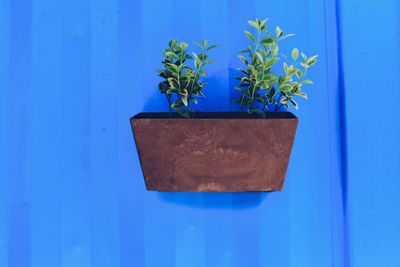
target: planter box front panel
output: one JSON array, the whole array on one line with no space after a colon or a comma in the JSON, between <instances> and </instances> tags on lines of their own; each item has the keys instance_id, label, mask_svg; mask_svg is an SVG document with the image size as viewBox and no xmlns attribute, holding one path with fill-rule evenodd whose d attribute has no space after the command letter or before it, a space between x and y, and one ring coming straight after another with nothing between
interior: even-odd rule
<instances>
[{"instance_id":1,"label":"planter box front panel","mask_svg":"<svg viewBox=\"0 0 400 267\"><path fill-rule=\"evenodd\" d=\"M148 118L139 116L131 119L132 126L147 190L192 192L196 191L211 192L275 191L282 188L297 126L297 120L294 116L289 118L246 119L238 118L218 119L210 118L188 119Z\"/></svg>"}]
</instances>

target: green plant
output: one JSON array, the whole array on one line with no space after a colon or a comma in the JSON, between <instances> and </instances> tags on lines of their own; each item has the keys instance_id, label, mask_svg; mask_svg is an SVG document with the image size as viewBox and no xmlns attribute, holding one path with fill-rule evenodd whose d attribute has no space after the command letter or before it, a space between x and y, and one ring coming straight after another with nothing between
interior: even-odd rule
<instances>
[{"instance_id":1,"label":"green plant","mask_svg":"<svg viewBox=\"0 0 400 267\"><path fill-rule=\"evenodd\" d=\"M296 95L307 99L307 95L301 90L304 84L312 84L312 80L306 80L305 78L308 68L315 64L317 60L317 55L308 58L304 53L300 53L302 60L298 60L299 56L299 50L295 47L291 53L291 63L283 62L283 75L276 74L273 70L274 65L279 61L278 55L282 56L287 60L286 56L279 54L279 47L278 42L294 34L285 34L278 25L274 34L267 30L267 20L256 19L255 21L248 21L249 25L256 29L256 37L250 31L243 31L251 43L247 49L240 51L239 58L245 64L246 68L239 68L241 75L236 77L239 81L239 87L234 88L240 91L241 95L240 100L234 101L241 105L242 109L247 108L248 113L256 113L265 116L265 112L269 110L280 111L282 107L289 108L289 103L297 109L298 105L294 98Z\"/></svg>"},{"instance_id":2,"label":"green plant","mask_svg":"<svg viewBox=\"0 0 400 267\"><path fill-rule=\"evenodd\" d=\"M164 58L162 62L164 69L159 69L157 74L161 77L165 79L165 80L159 83L159 89L161 93L165 94L168 102L170 114L174 110L182 116L186 118L194 117L195 111L191 108L191 103L198 104L198 97L205 97L205 96L202 90L206 83L202 81L202 77L206 77L206 73L203 67L213 62L208 59L207 52L217 46L215 45L209 45L207 40L200 43L195 43L202 51L198 54L192 52L192 57L188 51L188 44L184 42L178 44L178 40L171 40L169 43L169 47L163 52ZM193 68L186 63L193 61Z\"/></svg>"}]
</instances>

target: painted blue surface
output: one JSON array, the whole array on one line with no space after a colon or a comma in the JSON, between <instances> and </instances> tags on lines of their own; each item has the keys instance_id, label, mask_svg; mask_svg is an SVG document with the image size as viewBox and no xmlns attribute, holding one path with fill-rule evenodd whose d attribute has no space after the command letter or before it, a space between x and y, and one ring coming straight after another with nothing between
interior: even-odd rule
<instances>
[{"instance_id":1,"label":"painted blue surface","mask_svg":"<svg viewBox=\"0 0 400 267\"><path fill-rule=\"evenodd\" d=\"M167 266L336 266L384 267L400 266L400 195L398 191L400 184L400 119L397 102L400 97L400 5L398 1L318 0L293 1L183 0L150 1L138 0L68 0L0 0L0 267ZM207 99L198 104L200 110L234 110L239 107L232 105L235 69L239 64L236 54L247 42L243 34L247 19L270 17L271 26L278 25L297 36L282 46L283 50L295 46L309 54L320 54L319 61L309 75L316 85L308 87L309 101L300 101L300 110L295 112L300 120L284 190L279 193L161 193L145 191L144 185L128 119L137 112L167 110L165 99L158 94L155 69L160 67L161 52L169 39L176 38L192 43L206 38L220 46L211 55L217 62L208 69Z\"/></svg>"}]
</instances>

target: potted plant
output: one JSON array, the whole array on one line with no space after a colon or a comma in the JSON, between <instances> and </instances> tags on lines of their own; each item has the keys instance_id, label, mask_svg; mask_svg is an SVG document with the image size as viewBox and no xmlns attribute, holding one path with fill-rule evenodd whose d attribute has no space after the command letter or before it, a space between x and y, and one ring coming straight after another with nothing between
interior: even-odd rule
<instances>
[{"instance_id":1,"label":"potted plant","mask_svg":"<svg viewBox=\"0 0 400 267\"><path fill-rule=\"evenodd\" d=\"M290 59L279 53L279 42L293 35L284 33L278 25L273 33L267 30L267 20L248 21L255 34L245 30L245 34L251 42L247 49L240 51L239 57L245 66L239 69L238 84L236 88L241 96L236 100L243 112L195 112L192 104L196 104L199 98L204 97L203 88L206 83L202 80L206 75L204 67L212 62L208 57L208 52L216 46L204 41L197 45L201 52L189 54L187 43L172 40L164 53L163 68L157 72L164 79L159 85L160 92L166 96L170 112L148 113L140 113L130 119L146 185L148 190L183 192L234 192L257 191L278 191L282 188L298 122L298 118L286 110L292 106L297 109L296 97L308 98L302 90L303 85L313 83L305 78L308 69L317 62L317 56L309 57L293 48ZM281 56L285 59L282 72L278 72L276 66L281 60ZM193 61L193 68L188 64Z\"/></svg>"}]
</instances>

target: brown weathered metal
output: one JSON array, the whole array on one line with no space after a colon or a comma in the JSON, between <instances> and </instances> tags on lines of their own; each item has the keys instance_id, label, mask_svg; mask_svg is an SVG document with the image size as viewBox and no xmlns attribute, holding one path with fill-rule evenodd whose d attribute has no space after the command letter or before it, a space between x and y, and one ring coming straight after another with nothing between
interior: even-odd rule
<instances>
[{"instance_id":1,"label":"brown weathered metal","mask_svg":"<svg viewBox=\"0 0 400 267\"><path fill-rule=\"evenodd\" d=\"M291 112L269 113L266 118L256 118L245 113L225 112L227 113L196 113L196 119L186 119L180 118L175 115L171 118L169 113L140 113L131 119L131 123L144 177L147 190L183 192L235 192L258 191L280 191L283 185L298 122L297 118Z\"/></svg>"}]
</instances>

